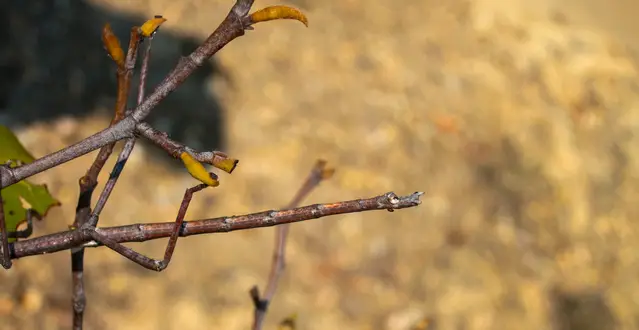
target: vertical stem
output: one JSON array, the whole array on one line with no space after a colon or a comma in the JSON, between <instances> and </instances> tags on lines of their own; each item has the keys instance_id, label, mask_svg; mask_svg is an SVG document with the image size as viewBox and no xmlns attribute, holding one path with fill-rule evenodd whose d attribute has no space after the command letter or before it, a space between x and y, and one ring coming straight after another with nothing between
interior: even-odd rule
<instances>
[{"instance_id":1,"label":"vertical stem","mask_svg":"<svg viewBox=\"0 0 639 330\"><path fill-rule=\"evenodd\" d=\"M72 249L71 257L72 259L72 270L73 310L73 330L81 330L83 327L83 317L86 306L86 297L83 283L84 248Z\"/></svg>"},{"instance_id":2,"label":"vertical stem","mask_svg":"<svg viewBox=\"0 0 639 330\"><path fill-rule=\"evenodd\" d=\"M261 298L257 286L253 287L250 292L254 305L254 315L253 330L261 330L268 307L274 296L285 266L285 252L288 233L290 224L285 224L277 227L276 235L271 267L264 295ZM334 169L326 169L326 162L322 160L318 160L304 183L298 191L287 207L288 209L297 207L308 194L324 180L329 178L334 174Z\"/></svg>"},{"instance_id":3,"label":"vertical stem","mask_svg":"<svg viewBox=\"0 0 639 330\"><path fill-rule=\"evenodd\" d=\"M94 228L97 224L97 218L93 223L91 215L91 207L90 207L92 195L97 185L97 178L113 150L116 143L112 143L101 148L96 158L84 176L79 180L80 192L76 209L76 215L73 226L77 229L91 222ZM112 119L110 127L121 121L125 116L125 111L130 88L130 81L134 68L140 37L137 26L131 29L128 51L124 65L119 65L117 69L117 78L118 84L117 97L113 119ZM81 330L83 327L83 315L86 308L86 296L83 283L84 248L71 249L72 284L73 324L73 330Z\"/></svg>"},{"instance_id":4,"label":"vertical stem","mask_svg":"<svg viewBox=\"0 0 639 330\"><path fill-rule=\"evenodd\" d=\"M119 178L132 152L136 142L136 138L132 137L127 140L123 149L118 156L116 163L108 180L105 187L101 193L93 211L89 219L88 224L91 227L96 227L99 217ZM140 75L140 79L137 102L141 104L144 98L149 64L151 52L152 38L148 38L144 56Z\"/></svg>"}]
</instances>

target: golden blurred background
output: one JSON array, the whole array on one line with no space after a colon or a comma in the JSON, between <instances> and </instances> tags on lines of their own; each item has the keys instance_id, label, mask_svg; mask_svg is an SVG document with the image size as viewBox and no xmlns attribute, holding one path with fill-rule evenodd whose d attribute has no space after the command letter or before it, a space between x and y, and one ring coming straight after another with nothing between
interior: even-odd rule
<instances>
[{"instance_id":1,"label":"golden blurred background","mask_svg":"<svg viewBox=\"0 0 639 330\"><path fill-rule=\"evenodd\" d=\"M154 115L153 124L195 147L217 147L242 161L233 175L221 175L222 186L199 193L191 204L188 219L247 213L281 207L291 198L318 157L337 168L336 175L306 199L307 204L373 196L392 190L401 195L424 190L423 205L413 209L345 215L292 225L286 272L267 318L266 329L275 329L278 321L296 312L299 329L371 329L408 330L427 317L429 330L538 329L639 329L639 206L639 115L639 24L636 18L639 2L628 0L475 0L421 1L288 0L309 15L310 28L293 21L266 22L222 50ZM98 31L105 20L112 21L124 41L127 29L158 13L169 19L154 40L155 82L170 69L179 55L187 54L217 26L233 4L233 0L55 1L46 5L3 0L5 48L0 54L4 77L0 119L14 126L25 144L37 157L50 153L106 127L114 94L112 69L101 48ZM249 329L253 308L247 292L254 283L263 288L269 267L274 228L180 239L171 265L162 273L149 272L103 247L86 252L87 329ZM0 329L69 329L71 320L69 252L19 259L11 270L0 272ZM140 143L102 216L101 226L173 220L185 188L195 183L186 172L151 145ZM64 204L37 225L36 234L65 230L73 219L78 178L94 159L94 153L38 176ZM155 258L163 255L165 240L131 245ZM257 0L254 8L275 4Z\"/></svg>"}]
</instances>

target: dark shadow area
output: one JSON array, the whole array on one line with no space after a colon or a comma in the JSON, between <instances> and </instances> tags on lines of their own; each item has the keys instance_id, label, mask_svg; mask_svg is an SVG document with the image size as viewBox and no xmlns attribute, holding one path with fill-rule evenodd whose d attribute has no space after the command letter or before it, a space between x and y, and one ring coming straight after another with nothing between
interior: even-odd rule
<instances>
[{"instance_id":1,"label":"dark shadow area","mask_svg":"<svg viewBox=\"0 0 639 330\"><path fill-rule=\"evenodd\" d=\"M553 315L556 330L613 330L617 328L617 324L616 319L606 302L603 293L595 291L571 292L566 292L556 289L551 292L551 298Z\"/></svg>"},{"instance_id":2,"label":"dark shadow area","mask_svg":"<svg viewBox=\"0 0 639 330\"><path fill-rule=\"evenodd\" d=\"M83 1L38 1L0 0L0 123L13 127L27 125L33 122L50 121L62 116L80 117L95 113L96 109L110 109L104 116L111 116L116 92L115 65L107 56L101 41L101 28L108 21L124 47L128 44L130 27L141 24L151 17L141 17L106 11ZM154 127L169 133L171 137L194 148L224 150L221 104L207 90L212 77L221 74L218 66L209 62L199 69L182 85L164 100L152 113L148 120ZM188 54L197 47L200 40L177 35L164 28L154 39L147 93L174 67L180 57ZM129 104L134 106L138 88L134 88ZM137 78L133 78L133 86L137 86Z\"/></svg>"}]
</instances>

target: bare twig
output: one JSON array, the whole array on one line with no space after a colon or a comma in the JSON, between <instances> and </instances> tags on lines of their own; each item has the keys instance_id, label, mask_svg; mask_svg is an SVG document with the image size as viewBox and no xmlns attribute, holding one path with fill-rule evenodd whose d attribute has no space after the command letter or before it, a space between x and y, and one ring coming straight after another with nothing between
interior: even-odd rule
<instances>
[{"instance_id":1,"label":"bare twig","mask_svg":"<svg viewBox=\"0 0 639 330\"><path fill-rule=\"evenodd\" d=\"M254 313L253 330L261 330L266 313L276 291L280 278L285 267L285 253L287 237L290 224L285 224L277 227L271 267L264 295L260 296L259 289L255 285L249 292L254 304ZM330 178L335 170L326 168L326 162L322 160L318 160L305 181L286 208L296 208L307 195L324 180Z\"/></svg>"},{"instance_id":2,"label":"bare twig","mask_svg":"<svg viewBox=\"0 0 639 330\"><path fill-rule=\"evenodd\" d=\"M212 165L229 173L233 172L239 162L238 160L230 158L225 153L217 151L212 151L198 152L180 143L169 138L166 133L157 130L146 123L142 122L136 126L136 133L146 138L167 152L172 158L179 159L180 154L185 151L191 154L197 161Z\"/></svg>"},{"instance_id":3,"label":"bare twig","mask_svg":"<svg viewBox=\"0 0 639 330\"><path fill-rule=\"evenodd\" d=\"M124 65L117 67L117 79L118 83L117 96L115 108L115 113L110 125L112 126L125 118L125 113L130 87L131 79L137 56L140 39L140 35L138 31L138 27L132 27L130 35L130 40L126 58ZM115 143L114 142L102 147L91 166L85 175L80 181L81 189L81 193L90 190L92 191L97 183L97 178L106 162L112 153Z\"/></svg>"},{"instance_id":4,"label":"bare twig","mask_svg":"<svg viewBox=\"0 0 639 330\"><path fill-rule=\"evenodd\" d=\"M139 81L138 92L137 105L140 105L143 101L145 97L146 93L146 86L150 62L152 41L154 36L149 36L151 37L146 38L147 45L143 58L142 66L140 70L140 76Z\"/></svg>"},{"instance_id":5,"label":"bare twig","mask_svg":"<svg viewBox=\"0 0 639 330\"><path fill-rule=\"evenodd\" d=\"M140 265L151 270L161 271L167 267L172 257L179 235L179 231L181 227L193 194L207 187L204 183L186 190L177 215L173 230L166 248L163 260L156 260L145 256L103 235L97 230L88 229L92 238ZM121 153L119 154L117 162L92 214L88 224L93 228L97 223L98 217L119 177L132 151L136 141L135 137L128 139ZM152 37L150 35L144 57L140 75L140 81L138 95L138 105L142 103L144 99L151 52Z\"/></svg>"},{"instance_id":6,"label":"bare twig","mask_svg":"<svg viewBox=\"0 0 639 330\"><path fill-rule=\"evenodd\" d=\"M126 164L134 148L136 141L136 137L132 137L127 139L122 151L119 153L118 158L109 178L103 190L100 195L91 215L86 225L90 227L95 227L99 221L99 216L112 192L118 179ZM145 95L146 83L151 52L152 36L147 39L147 46L144 53L138 89L138 99L137 97L138 106L143 100ZM134 63L129 67L133 70ZM135 62L135 57L133 57L131 61ZM127 55L127 64L129 59Z\"/></svg>"},{"instance_id":7,"label":"bare twig","mask_svg":"<svg viewBox=\"0 0 639 330\"><path fill-rule=\"evenodd\" d=\"M90 224L92 218L88 216L91 212L90 205L93 193L97 183L97 178L113 151L115 142L102 147L91 166L79 181L80 189L75 218L73 226L77 228ZM117 96L114 114L110 126L116 124L124 118L130 87L130 83L137 56L138 45L140 41L140 35L137 27L133 27L131 31L129 45L125 61L118 63L117 72ZM84 259L84 248L71 249L72 287L73 330L81 330L83 326L83 317L86 306L86 298L83 279ZM104 33L110 33L110 28L107 23ZM100 197L104 196L107 189L112 187L105 187ZM97 219L93 225L97 224Z\"/></svg>"},{"instance_id":8,"label":"bare twig","mask_svg":"<svg viewBox=\"0 0 639 330\"><path fill-rule=\"evenodd\" d=\"M72 301L73 323L73 330L79 330L83 328L83 318L86 307L86 295L84 287L84 247L79 247L77 248L71 249L71 259L72 281Z\"/></svg>"},{"instance_id":9,"label":"bare twig","mask_svg":"<svg viewBox=\"0 0 639 330\"><path fill-rule=\"evenodd\" d=\"M274 226L289 223L297 222L340 214L377 210L391 210L415 207L421 203L419 199L423 192L417 192L407 196L397 196L393 191L385 194L371 198L312 205L291 209L287 209L276 211L268 211L240 216L236 216L190 221L184 223L180 231L180 237ZM10 243L11 259L57 252L80 246L91 247L98 246L87 231L75 230L62 232ZM174 228L174 222L137 224L123 226L102 228L98 229L102 235L117 243L138 242L143 242L155 239L170 237Z\"/></svg>"},{"instance_id":10,"label":"bare twig","mask_svg":"<svg viewBox=\"0 0 639 330\"><path fill-rule=\"evenodd\" d=\"M103 234L101 229L95 230L87 229L89 234L94 241L99 244L105 245L130 260L150 270L161 271L165 269L170 262L177 242L187 209L194 193L209 186L205 184L201 184L186 190L172 229L163 260L158 260L150 258L127 247L118 242L107 235Z\"/></svg>"}]
</instances>

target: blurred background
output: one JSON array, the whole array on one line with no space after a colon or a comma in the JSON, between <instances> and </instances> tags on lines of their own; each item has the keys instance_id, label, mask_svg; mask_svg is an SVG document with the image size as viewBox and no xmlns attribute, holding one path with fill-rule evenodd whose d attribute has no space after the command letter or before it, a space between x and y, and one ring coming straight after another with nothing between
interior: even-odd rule
<instances>
[{"instance_id":1,"label":"blurred background","mask_svg":"<svg viewBox=\"0 0 639 330\"><path fill-rule=\"evenodd\" d=\"M300 8L309 16L309 29L294 21L265 22L227 46L154 112L151 123L197 149L220 149L242 161L232 176L221 174L221 186L195 195L187 219L247 213L281 207L293 196L318 157L337 168L336 176L316 190L305 203L327 202L373 196L392 190L401 195L425 190L422 206L392 213L374 212L333 217L292 225L287 268L265 325L272 330L282 318L297 312L299 329L409 329L428 318L428 330L535 329L639 329L639 222L639 122L639 43L636 0L459 0L437 1L290 0L282 3ZM159 13L169 19L154 40L152 85L215 29L233 4L233 0L41 1L1 0L0 5L0 123L11 126L35 156L42 156L79 140L109 125L115 93L114 67L102 49L99 33L104 22L110 21L124 44L128 42L128 29ZM274 228L181 239L169 268L161 273L150 272L102 247L86 252L87 329L249 329L253 308L247 292L254 283L263 288L269 268ZM11 271L0 271L0 329L69 329L71 320L69 252L17 260ZM185 188L195 183L178 163L144 142L139 144L103 214L101 226L173 220ZM37 176L63 204L35 226L37 235L63 230L72 223L79 179L94 158L92 154ZM131 245L155 258L163 255L165 240ZM257 0L254 8L280 3ZM104 183L112 161L100 178Z\"/></svg>"}]
</instances>

